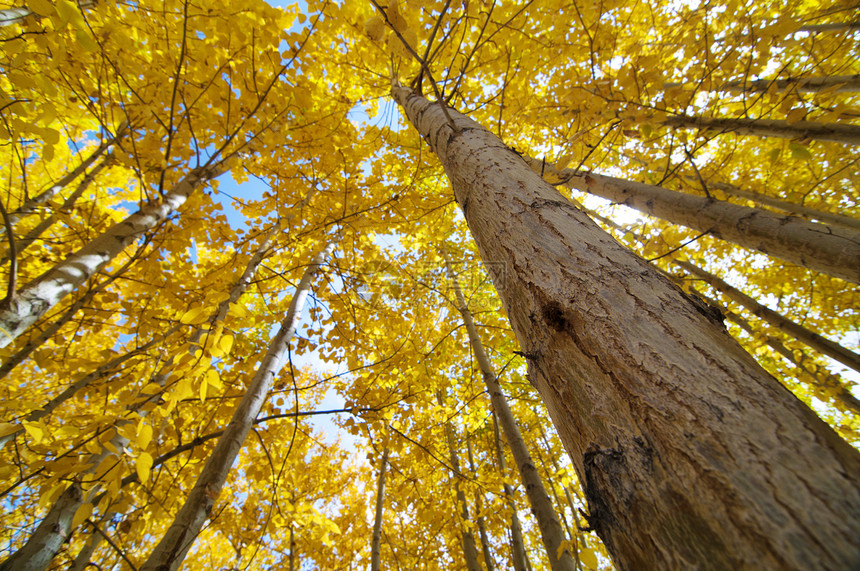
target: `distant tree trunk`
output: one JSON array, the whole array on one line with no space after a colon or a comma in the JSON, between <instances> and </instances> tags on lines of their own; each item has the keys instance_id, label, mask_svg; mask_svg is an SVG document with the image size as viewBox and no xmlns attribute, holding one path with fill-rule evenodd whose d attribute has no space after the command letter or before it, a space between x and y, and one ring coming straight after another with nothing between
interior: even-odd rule
<instances>
[{"instance_id":1,"label":"distant tree trunk","mask_svg":"<svg viewBox=\"0 0 860 571\"><path fill-rule=\"evenodd\" d=\"M93 170L86 174L73 193L67 198L59 209L61 211L69 211L88 188L92 182L107 165L107 160L99 163ZM25 250L41 237L42 234L56 222L56 213L52 213L51 215L44 217L42 221L29 231L26 236L17 240L18 255L20 256ZM8 259L8 254L4 257L4 261Z\"/></svg>"},{"instance_id":2,"label":"distant tree trunk","mask_svg":"<svg viewBox=\"0 0 860 571\"><path fill-rule=\"evenodd\" d=\"M493 571L495 566L490 551L490 546L488 534L486 529L483 506L482 495L477 489L475 495L476 518L479 534L481 539L482 553L487 571ZM477 475L470 435L466 435L467 452L470 471L473 475Z\"/></svg>"},{"instance_id":3,"label":"distant tree trunk","mask_svg":"<svg viewBox=\"0 0 860 571\"><path fill-rule=\"evenodd\" d=\"M572 169L559 170L530 159L533 168L541 168L548 182L562 185L625 205L650 215L703 232L708 233L746 248L761 252L807 268L856 283L860 283L860 232L838 227L834 228L789 216L782 216L766 210L739 205L707 197L675 191L658 186Z\"/></svg>"},{"instance_id":4,"label":"distant tree trunk","mask_svg":"<svg viewBox=\"0 0 860 571\"><path fill-rule=\"evenodd\" d=\"M504 493L511 512L511 544L513 564L515 571L526 571L526 552L523 538L512 487L506 481L503 486ZM499 469L504 476L507 476L507 468L497 417L495 411L492 411L492 415L494 434L494 442Z\"/></svg>"},{"instance_id":5,"label":"distant tree trunk","mask_svg":"<svg viewBox=\"0 0 860 571\"><path fill-rule=\"evenodd\" d=\"M834 32L860 29L860 22L847 22L843 23L831 23L827 24L805 25L801 26L797 31L804 32L814 33L827 32Z\"/></svg>"},{"instance_id":6,"label":"distant tree trunk","mask_svg":"<svg viewBox=\"0 0 860 571\"><path fill-rule=\"evenodd\" d=\"M855 75L815 77L795 77L783 79L763 79L748 81L742 80L723 83L718 89L722 91L741 92L765 92L770 90L774 84L779 92L790 91L804 93L816 93L832 87L837 87L832 92L853 92L860 91L860 73Z\"/></svg>"},{"instance_id":7,"label":"distant tree trunk","mask_svg":"<svg viewBox=\"0 0 860 571\"><path fill-rule=\"evenodd\" d=\"M91 154L78 165L54 183L49 184L47 188L36 196L24 202L14 212L10 212L11 223L15 223L23 217L32 214L37 207L47 202L77 178L85 173L88 168L106 152L117 140L123 136L128 126L128 122L124 122L116 129L116 135L103 141ZM5 230L1 227L0 234Z\"/></svg>"},{"instance_id":8,"label":"distant tree trunk","mask_svg":"<svg viewBox=\"0 0 860 571\"><path fill-rule=\"evenodd\" d=\"M786 360L797 368L799 375L801 379L808 378L813 386L828 394L827 398L816 394L823 400L830 397L831 393L837 407L860 417L860 401L844 386L836 375L824 373L824 378L819 377L822 373L816 364L809 362L809 357L802 353L799 357L778 339L771 336L765 336L764 342ZM716 300L697 292L694 288L690 288L691 293L702 297L707 303L720 309L726 318L740 327L751 336L756 337L757 333L751 324L743 317L727 309Z\"/></svg>"},{"instance_id":9,"label":"distant tree trunk","mask_svg":"<svg viewBox=\"0 0 860 571\"><path fill-rule=\"evenodd\" d=\"M860 126L844 123L825 123L810 121L800 121L790 124L784 120L735 118L714 118L695 116L676 115L664 119L663 124L671 127L693 129L721 133L734 132L743 135L789 139L809 139L855 145L860 145Z\"/></svg>"},{"instance_id":10,"label":"distant tree trunk","mask_svg":"<svg viewBox=\"0 0 860 571\"><path fill-rule=\"evenodd\" d=\"M844 347L809 330L761 304L716 276L688 262L675 259L674 264L692 275L704 281L767 323L821 353L838 361L848 367L860 372L860 355L849 350Z\"/></svg>"},{"instance_id":11,"label":"distant tree trunk","mask_svg":"<svg viewBox=\"0 0 860 571\"><path fill-rule=\"evenodd\" d=\"M463 523L470 521L466 496L461 487L459 480L462 476L455 443L455 438L450 421L445 421L444 427L451 465L454 472L452 475L458 512ZM462 525L461 532L461 540L466 566L469 571L481 571L475 540L473 535L466 525ZM445 400L442 392L436 392L437 400L443 407Z\"/></svg>"},{"instance_id":12,"label":"distant tree trunk","mask_svg":"<svg viewBox=\"0 0 860 571\"><path fill-rule=\"evenodd\" d=\"M458 202L497 288L529 366L529 379L541 393L584 488L589 508L588 524L596 530L620 569L724 568L845 569L860 565L856 539L860 533L860 454L764 370L726 333L721 323L702 313L689 297L648 264L609 236L527 166L521 157L477 123L452 110L450 124L440 106L398 85L392 94L444 166Z\"/></svg>"},{"instance_id":13,"label":"distant tree trunk","mask_svg":"<svg viewBox=\"0 0 860 571\"><path fill-rule=\"evenodd\" d=\"M371 571L380 571L381 542L381 538L383 514L385 479L386 470L388 462L389 450L385 447L380 463L380 468L377 483L377 493L371 551Z\"/></svg>"},{"instance_id":14,"label":"distant tree trunk","mask_svg":"<svg viewBox=\"0 0 860 571\"><path fill-rule=\"evenodd\" d=\"M0 348L5 347L68 294L106 265L135 240L163 220L183 204L192 193L204 182L222 173L223 167L199 167L188 173L174 188L157 202L149 203L123 221L116 224L73 254L19 290L13 299L5 299L0 310Z\"/></svg>"},{"instance_id":15,"label":"distant tree trunk","mask_svg":"<svg viewBox=\"0 0 860 571\"><path fill-rule=\"evenodd\" d=\"M544 545L553 571L575 571L575 563L569 551L560 549L565 537L558 518L538 472L529 453L512 412L502 391L492 365L482 343L480 336L447 255L443 252L448 276L452 284L457 307L463 318L474 354L492 402L493 407L519 470L522 481L534 515L538 523Z\"/></svg>"},{"instance_id":16,"label":"distant tree trunk","mask_svg":"<svg viewBox=\"0 0 860 571\"><path fill-rule=\"evenodd\" d=\"M294 293L289 308L277 334L270 343L268 351L235 411L231 420L208 459L193 488L167 531L141 568L141 571L158 571L178 569L210 514L223 485L257 415L266 401L271 384L281 367L283 357L298 326L303 308L314 276L333 247L332 242L316 255L306 270Z\"/></svg>"},{"instance_id":17,"label":"distant tree trunk","mask_svg":"<svg viewBox=\"0 0 860 571\"><path fill-rule=\"evenodd\" d=\"M837 226L852 230L856 232L860 231L860 219L844 215L825 212L774 197L741 189L733 185L721 182L713 182L709 181L708 185L731 196L747 199L797 216L819 221L830 226Z\"/></svg>"}]
</instances>

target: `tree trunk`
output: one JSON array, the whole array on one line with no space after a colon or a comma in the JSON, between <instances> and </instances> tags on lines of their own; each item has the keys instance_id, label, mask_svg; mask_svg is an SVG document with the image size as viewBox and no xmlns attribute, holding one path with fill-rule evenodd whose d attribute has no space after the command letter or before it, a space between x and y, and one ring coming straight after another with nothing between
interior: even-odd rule
<instances>
[{"instance_id":1,"label":"tree trunk","mask_svg":"<svg viewBox=\"0 0 860 571\"><path fill-rule=\"evenodd\" d=\"M53 268L19 290L13 299L4 300L0 314L0 348L5 347L63 298L107 264L137 238L155 226L182 205L197 187L206 181L222 173L224 168L211 166L193 169L167 194L159 201L148 204L122 222L116 224Z\"/></svg>"},{"instance_id":2,"label":"tree trunk","mask_svg":"<svg viewBox=\"0 0 860 571\"><path fill-rule=\"evenodd\" d=\"M855 92L860 91L860 73L855 75L814 77L798 77L783 79L763 79L748 81L741 80L723 83L717 90L733 92L768 92L774 84L779 92L791 91L802 93L817 93L829 88L837 86L832 92Z\"/></svg>"},{"instance_id":3,"label":"tree trunk","mask_svg":"<svg viewBox=\"0 0 860 571\"><path fill-rule=\"evenodd\" d=\"M830 226L837 226L852 230L860 233L860 219L844 215L825 212L774 197L742 189L727 183L708 181L709 186L723 192L728 195L746 199L798 216L819 221Z\"/></svg>"},{"instance_id":4,"label":"tree trunk","mask_svg":"<svg viewBox=\"0 0 860 571\"><path fill-rule=\"evenodd\" d=\"M855 415L860 416L860 401L843 385L838 376L825 373L822 379L820 368L803 353L798 358L792 350L787 347L778 339L771 336L765 336L764 342L788 362L795 366L801 378L809 379L811 384L827 394L827 398L817 394L823 401L832 395L836 407ZM720 309L727 319L736 324L751 336L756 337L757 333L751 324L743 317L725 308L717 301L698 292L693 288L689 288L692 293L701 297L709 304Z\"/></svg>"},{"instance_id":5,"label":"tree trunk","mask_svg":"<svg viewBox=\"0 0 860 571\"><path fill-rule=\"evenodd\" d=\"M814 33L827 32L834 32L860 29L860 22L847 22L843 23L833 23L825 24L805 25L800 27L797 31L804 32Z\"/></svg>"},{"instance_id":6,"label":"tree trunk","mask_svg":"<svg viewBox=\"0 0 860 571\"><path fill-rule=\"evenodd\" d=\"M40 523L30 537L25 545L0 564L0 571L42 571L47 568L54 556L72 533L71 525L75 513L82 500L82 491L79 484L74 483L62 493L48 514ZM56 509L58 505L65 509Z\"/></svg>"},{"instance_id":7,"label":"tree trunk","mask_svg":"<svg viewBox=\"0 0 860 571\"><path fill-rule=\"evenodd\" d=\"M733 301L743 306L752 313L767 323L821 353L838 361L848 367L860 372L860 355L849 350L844 347L809 330L761 304L719 278L688 262L675 259L674 264L692 275L703 280L717 290Z\"/></svg>"},{"instance_id":8,"label":"tree trunk","mask_svg":"<svg viewBox=\"0 0 860 571\"><path fill-rule=\"evenodd\" d=\"M452 111L454 125L448 123L439 106L398 85L391 91L410 121L426 139L444 167L467 222L494 281L529 366L529 378L543 397L584 488L589 510L588 524L599 533L619 569L734 569L738 568L845 569L860 566L860 455L744 352L719 323L701 312L688 296L636 255L619 244L529 168L522 158L476 122Z\"/></svg>"},{"instance_id":9,"label":"tree trunk","mask_svg":"<svg viewBox=\"0 0 860 571\"><path fill-rule=\"evenodd\" d=\"M389 449L385 448L381 459L377 485L377 494L375 512L374 524L372 536L371 555L371 571L380 571L381 541L385 480L386 469L388 463Z\"/></svg>"},{"instance_id":10,"label":"tree trunk","mask_svg":"<svg viewBox=\"0 0 860 571\"><path fill-rule=\"evenodd\" d=\"M766 210L738 205L710 198L671 190L658 186L570 169L560 171L531 159L532 168L542 168L544 176L553 184L559 184L616 202L670 222L708 233L746 248L761 252L807 268L856 283L860 283L860 232L839 228L834 228L789 216L782 216Z\"/></svg>"},{"instance_id":11,"label":"tree trunk","mask_svg":"<svg viewBox=\"0 0 860 571\"><path fill-rule=\"evenodd\" d=\"M490 551L490 544L485 522L482 495L477 489L475 495L476 520L481 540L482 554L487 571L493 571L495 566ZM475 476L477 472L475 464L470 435L466 435L467 452L470 472Z\"/></svg>"},{"instance_id":12,"label":"tree trunk","mask_svg":"<svg viewBox=\"0 0 860 571\"><path fill-rule=\"evenodd\" d=\"M175 570L179 567L210 514L222 487L256 417L267 398L271 384L281 367L282 358L299 323L303 307L310 290L312 279L333 247L330 243L310 263L296 289L288 311L277 334L270 343L268 352L257 371L226 429L206 463L187 499L167 531L141 568L141 571Z\"/></svg>"},{"instance_id":13,"label":"tree trunk","mask_svg":"<svg viewBox=\"0 0 860 571\"><path fill-rule=\"evenodd\" d=\"M521 478L534 515L538 523L544 545L553 571L575 571L575 563L569 551L561 548L565 537L556 513L519 430L516 421L498 382L495 372L481 341L479 334L447 255L443 252L448 276L452 283L458 309L462 315L477 362L491 399L492 404L520 473Z\"/></svg>"},{"instance_id":14,"label":"tree trunk","mask_svg":"<svg viewBox=\"0 0 860 571\"><path fill-rule=\"evenodd\" d=\"M784 120L738 118L712 118L696 116L677 115L666 118L662 124L672 127L692 129L722 133L734 132L743 135L801 140L806 139L825 141L854 145L860 145L860 126L844 123L825 123L810 121L800 121L790 124Z\"/></svg>"},{"instance_id":15,"label":"tree trunk","mask_svg":"<svg viewBox=\"0 0 860 571\"><path fill-rule=\"evenodd\" d=\"M519 520L512 487L506 481L503 486L504 494L511 511L511 543L513 566L515 571L526 571L526 556L522 530ZM495 411L492 411L492 416L494 432L494 441L499 469L504 477L508 474L497 417Z\"/></svg>"},{"instance_id":16,"label":"tree trunk","mask_svg":"<svg viewBox=\"0 0 860 571\"><path fill-rule=\"evenodd\" d=\"M461 488L459 480L462 476L455 444L454 434L450 421L445 421L444 427L451 465L454 472L452 476L454 483L457 507L460 511L461 525L461 539L464 557L468 571L481 571L474 536L466 525L469 520L469 516L466 496ZM437 400L444 407L444 399L441 392L436 392Z\"/></svg>"}]
</instances>

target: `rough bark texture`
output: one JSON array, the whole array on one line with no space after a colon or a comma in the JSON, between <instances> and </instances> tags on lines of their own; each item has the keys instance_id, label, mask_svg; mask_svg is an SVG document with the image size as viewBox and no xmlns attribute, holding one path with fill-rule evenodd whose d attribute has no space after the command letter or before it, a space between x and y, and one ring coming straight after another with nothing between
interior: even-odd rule
<instances>
[{"instance_id":1,"label":"rough bark texture","mask_svg":"<svg viewBox=\"0 0 860 571\"><path fill-rule=\"evenodd\" d=\"M372 535L371 554L371 571L380 571L381 539L383 510L386 468L388 463L389 450L385 447L380 464L380 469L377 482L377 496L376 500L374 524Z\"/></svg>"},{"instance_id":2,"label":"rough bark texture","mask_svg":"<svg viewBox=\"0 0 860 571\"><path fill-rule=\"evenodd\" d=\"M738 134L789 139L809 139L855 145L860 144L860 126L844 123L825 123L809 121L800 121L790 124L784 120L733 118L721 118L693 117L680 115L667 118L662 123L668 126L721 133L734 132Z\"/></svg>"},{"instance_id":3,"label":"rough bark texture","mask_svg":"<svg viewBox=\"0 0 860 571\"><path fill-rule=\"evenodd\" d=\"M728 195L746 199L798 216L820 221L831 226L839 226L856 231L860 231L860 219L838 214L822 211L767 195L741 189L733 185L720 182L707 182L710 187L720 190Z\"/></svg>"},{"instance_id":4,"label":"rough bark texture","mask_svg":"<svg viewBox=\"0 0 860 571\"><path fill-rule=\"evenodd\" d=\"M0 564L0 571L42 571L47 568L54 556L72 532L71 527L74 514L82 499L82 490L78 484L73 484L60 495L54 506L74 506L73 509L52 509L46 517L39 524L25 545Z\"/></svg>"},{"instance_id":5,"label":"rough bark texture","mask_svg":"<svg viewBox=\"0 0 860 571\"><path fill-rule=\"evenodd\" d=\"M518 516L512 488L506 481L503 486L505 497L511 511L511 543L513 566L515 571L526 571L526 559L525 550L521 527ZM495 447L499 469L503 475L507 476L507 469L497 417L493 410L492 415Z\"/></svg>"},{"instance_id":6,"label":"rough bark texture","mask_svg":"<svg viewBox=\"0 0 860 571\"><path fill-rule=\"evenodd\" d=\"M659 218L703 232L707 232L722 239L802 266L860 284L860 232L839 227L835 228L789 216L784 216L762 209L752 208L710 198L676 191L653 185L570 169L559 171L551 166L543 166L544 179L553 184L560 184L622 204ZM540 167L540 163L532 159L532 165Z\"/></svg>"},{"instance_id":7,"label":"rough bark texture","mask_svg":"<svg viewBox=\"0 0 860 571\"><path fill-rule=\"evenodd\" d=\"M268 351L237 408L231 420L206 463L188 497L169 528L140 569L144 571L160 571L178 569L197 536L208 518L233 464L244 443L256 416L265 402L272 382L280 369L283 356L298 325L305 300L309 294L312 278L334 246L330 244L317 255L306 270L293 295L290 306L277 334L270 343Z\"/></svg>"},{"instance_id":8,"label":"rough bark texture","mask_svg":"<svg viewBox=\"0 0 860 571\"><path fill-rule=\"evenodd\" d=\"M685 261L675 260L675 264L692 275L703 280L735 302L743 306L752 313L767 323L821 353L838 361L848 367L860 372L860 355L851 351L840 345L792 321L778 313L764 306L719 278Z\"/></svg>"},{"instance_id":9,"label":"rough bark texture","mask_svg":"<svg viewBox=\"0 0 860 571\"><path fill-rule=\"evenodd\" d=\"M392 94L442 162L484 261L493 262L490 272L529 365L529 378L541 395L584 487L590 526L599 533L619 569L847 569L860 567L860 455L743 351L718 322L703 313L680 289L603 231L527 166L523 159L477 123L452 111L456 129L447 123L438 105L398 86Z\"/></svg>"},{"instance_id":10,"label":"rough bark texture","mask_svg":"<svg viewBox=\"0 0 860 571\"><path fill-rule=\"evenodd\" d=\"M519 471L521 479L533 513L538 523L544 545L553 571L575 571L575 563L569 551L565 550L559 553L562 542L566 539L557 515L520 432L514 416L502 391L477 329L449 260L445 254L446 269L456 298L456 303L465 324L473 350L494 409Z\"/></svg>"},{"instance_id":11,"label":"rough bark texture","mask_svg":"<svg viewBox=\"0 0 860 571\"><path fill-rule=\"evenodd\" d=\"M763 79L748 81L735 81L722 84L719 89L724 91L741 92L768 92L775 84L777 92L790 91L805 93L812 93L835 87L831 92L853 92L860 91L860 74L853 75L817 77L800 77L781 79Z\"/></svg>"},{"instance_id":12,"label":"rough bark texture","mask_svg":"<svg viewBox=\"0 0 860 571\"><path fill-rule=\"evenodd\" d=\"M116 224L63 261L18 291L13 302L0 310L0 348L5 347L63 298L104 267L137 238L149 230L181 206L201 183L221 173L220 169L212 167L194 169L179 182L170 193L166 194L160 202L148 204L122 222Z\"/></svg>"}]
</instances>

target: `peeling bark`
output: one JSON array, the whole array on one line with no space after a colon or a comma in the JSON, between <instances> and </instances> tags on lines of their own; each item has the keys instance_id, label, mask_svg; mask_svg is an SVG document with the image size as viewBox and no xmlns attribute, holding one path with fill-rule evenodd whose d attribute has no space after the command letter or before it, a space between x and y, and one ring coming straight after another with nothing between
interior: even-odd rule
<instances>
[{"instance_id":1,"label":"peeling bark","mask_svg":"<svg viewBox=\"0 0 860 571\"><path fill-rule=\"evenodd\" d=\"M860 566L860 455L799 400L769 375L712 319L702 314L688 296L635 254L625 249L530 169L520 157L480 125L453 111L454 130L437 105L399 86L392 93L410 121L429 144L444 167L467 222L495 283L529 366L529 378L541 394L585 490L589 525L599 534L619 569L725 569L758 568L843 570Z\"/></svg>"}]
</instances>

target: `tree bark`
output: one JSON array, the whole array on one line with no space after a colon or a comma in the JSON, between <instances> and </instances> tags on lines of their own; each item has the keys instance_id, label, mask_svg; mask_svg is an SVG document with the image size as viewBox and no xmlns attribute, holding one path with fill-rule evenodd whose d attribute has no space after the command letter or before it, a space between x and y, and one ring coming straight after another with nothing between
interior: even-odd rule
<instances>
[{"instance_id":1,"label":"tree bark","mask_svg":"<svg viewBox=\"0 0 860 571\"><path fill-rule=\"evenodd\" d=\"M741 189L728 183L708 181L708 185L729 195L750 200L766 206L781 210L793 215L819 221L830 226L836 226L860 232L860 219L844 215L827 212L807 207L803 205L787 201L774 197Z\"/></svg>"},{"instance_id":2,"label":"tree bark","mask_svg":"<svg viewBox=\"0 0 860 571\"><path fill-rule=\"evenodd\" d=\"M807 221L790 216L782 216L766 210L738 205L710 198L671 190L658 186L572 169L559 170L530 159L533 168L542 168L544 176L551 184L562 185L608 199L670 222L708 233L746 248L758 251L807 268L856 283L860 283L860 232Z\"/></svg>"},{"instance_id":3,"label":"tree bark","mask_svg":"<svg viewBox=\"0 0 860 571\"><path fill-rule=\"evenodd\" d=\"M797 31L804 32L815 33L840 31L860 29L860 22L845 22L843 23L833 23L825 24L805 25L800 27Z\"/></svg>"},{"instance_id":4,"label":"tree bark","mask_svg":"<svg viewBox=\"0 0 860 571\"><path fill-rule=\"evenodd\" d=\"M487 571L493 571L495 566L490 551L490 544L485 522L482 495L477 489L475 493L476 520L481 540L482 554ZM467 453L470 471L475 478L477 472L475 464L470 436L466 434Z\"/></svg>"},{"instance_id":5,"label":"tree bark","mask_svg":"<svg viewBox=\"0 0 860 571\"><path fill-rule=\"evenodd\" d=\"M860 74L853 75L814 77L797 77L782 79L763 79L748 81L741 80L723 83L718 89L722 91L739 92L765 92L770 90L774 84L778 92L791 91L802 93L816 93L838 85L832 92L855 92L860 91Z\"/></svg>"},{"instance_id":6,"label":"tree bark","mask_svg":"<svg viewBox=\"0 0 860 571\"><path fill-rule=\"evenodd\" d=\"M104 267L137 238L152 228L181 206L202 183L222 173L224 168L218 165L193 169L168 193L158 202L149 203L123 221L116 224L63 261L18 291L14 300L4 300L0 315L0 348L5 347L74 289Z\"/></svg>"},{"instance_id":7,"label":"tree bark","mask_svg":"<svg viewBox=\"0 0 860 571\"><path fill-rule=\"evenodd\" d=\"M790 124L784 120L737 118L713 118L696 116L677 115L666 118L662 123L667 126L722 133L734 132L743 135L801 140L806 139L825 141L854 145L860 145L860 126L844 123L825 123L810 121L800 121Z\"/></svg>"},{"instance_id":8,"label":"tree bark","mask_svg":"<svg viewBox=\"0 0 860 571\"><path fill-rule=\"evenodd\" d=\"M503 486L504 494L511 511L511 545L513 565L515 571L526 571L526 555L521 525L518 516L512 487L506 481ZM504 477L508 474L497 417L495 411L492 411L492 416L494 432L494 441L499 469Z\"/></svg>"},{"instance_id":9,"label":"tree bark","mask_svg":"<svg viewBox=\"0 0 860 571\"><path fill-rule=\"evenodd\" d=\"M374 524L372 535L371 554L371 571L380 571L381 539L383 511L386 467L387 469L389 450L385 447L380 464L380 468L377 483L377 496L376 500Z\"/></svg>"},{"instance_id":10,"label":"tree bark","mask_svg":"<svg viewBox=\"0 0 860 571\"><path fill-rule=\"evenodd\" d=\"M271 384L281 367L283 356L297 327L314 276L333 247L333 242L316 255L306 270L294 294L288 311L277 334L270 343L268 352L257 371L226 429L206 463L187 499L167 531L141 568L141 571L177 570L210 514L222 487L256 417L267 398Z\"/></svg>"},{"instance_id":11,"label":"tree bark","mask_svg":"<svg viewBox=\"0 0 860 571\"><path fill-rule=\"evenodd\" d=\"M47 516L40 523L30 537L25 545L0 564L0 571L42 571L47 568L54 556L73 531L71 527L74 515L82 500L82 491L79 484L74 483L63 492L52 507ZM55 509L59 505L64 509Z\"/></svg>"},{"instance_id":12,"label":"tree bark","mask_svg":"<svg viewBox=\"0 0 860 571\"><path fill-rule=\"evenodd\" d=\"M821 353L838 361L848 367L860 372L860 355L820 335L809 330L761 304L716 276L688 262L680 260L674 260L675 264L690 274L704 281L733 301L743 306L752 313L767 323Z\"/></svg>"},{"instance_id":13,"label":"tree bark","mask_svg":"<svg viewBox=\"0 0 860 571\"><path fill-rule=\"evenodd\" d=\"M701 312L683 292L632 252L620 245L528 167L522 158L476 122L452 111L453 125L447 122L439 106L398 85L391 91L410 121L429 144L444 167L484 261L490 261L491 274L528 363L530 380L541 394L585 490L590 526L596 530L620 569L733 569L737 568L842 569L860 566L856 537L860 534L860 454L756 363L726 332L720 323Z\"/></svg>"},{"instance_id":14,"label":"tree bark","mask_svg":"<svg viewBox=\"0 0 860 571\"><path fill-rule=\"evenodd\" d=\"M477 329L447 255L443 252L448 276L451 281L456 301L456 305L461 314L466 327L472 348L496 414L517 466L534 515L537 521L550 564L553 571L574 571L576 566L569 550L562 550L562 543L565 537L557 515L520 432L516 421L499 384L491 362L483 346Z\"/></svg>"},{"instance_id":15,"label":"tree bark","mask_svg":"<svg viewBox=\"0 0 860 571\"><path fill-rule=\"evenodd\" d=\"M461 476L459 460L456 449L454 435L450 421L445 421L444 427L451 465L454 472L452 476L454 485L457 507L461 520L461 541L465 560L468 571L481 571L475 539L473 535L467 526L469 519L467 500L459 482ZM444 407L444 398L441 392L436 392L437 400Z\"/></svg>"}]
</instances>

